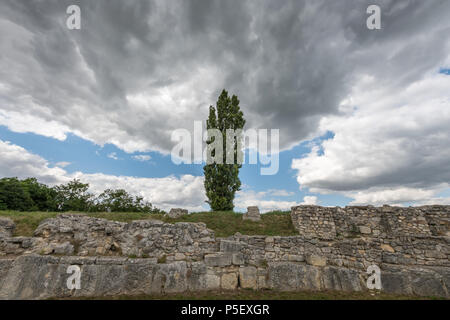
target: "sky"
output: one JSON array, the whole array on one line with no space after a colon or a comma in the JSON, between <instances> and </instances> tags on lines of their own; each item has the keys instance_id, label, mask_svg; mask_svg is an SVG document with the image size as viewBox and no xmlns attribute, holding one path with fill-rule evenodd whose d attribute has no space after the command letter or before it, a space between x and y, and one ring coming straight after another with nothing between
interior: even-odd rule
<instances>
[{"instance_id":1,"label":"sky","mask_svg":"<svg viewBox=\"0 0 450 320\"><path fill-rule=\"evenodd\" d=\"M194 211L209 210L204 192L202 164L175 164L170 156L175 143L171 138L175 129L193 130L194 121L206 121L209 106L214 105L223 88L238 96L246 122L245 129L279 129L279 171L274 175L261 175L262 164L244 164L240 173L242 188L235 197L236 211L245 211L247 206L258 205L261 211L284 210L299 204L313 204L326 206L450 204L450 2L446 0L415 1L411 0L319 0L309 1L227 0L129 1L1 0L0 5L0 177L34 177L51 186L77 178L90 184L91 192L97 193L107 188L124 188L165 210L179 206ZM368 6L374 4L381 8L381 30L369 30L366 25ZM66 25L68 5L80 6L81 30L69 30Z\"/></svg>"}]
</instances>

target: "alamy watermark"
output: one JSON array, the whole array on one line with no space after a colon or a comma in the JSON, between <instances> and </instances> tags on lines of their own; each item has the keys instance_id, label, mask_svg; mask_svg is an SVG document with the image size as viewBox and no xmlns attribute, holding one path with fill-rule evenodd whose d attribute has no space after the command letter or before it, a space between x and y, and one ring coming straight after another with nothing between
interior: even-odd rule
<instances>
[{"instance_id":1,"label":"alamy watermark","mask_svg":"<svg viewBox=\"0 0 450 320\"><path fill-rule=\"evenodd\" d=\"M261 175L274 175L278 172L279 166L279 129L249 129L244 131L240 129L227 129L225 135L219 129L211 129L203 130L202 121L194 121L194 130L192 135L190 131L186 129L177 129L173 131L171 137L172 141L177 142L171 152L171 156L172 162L178 165L182 163L189 164L201 164L204 162L207 164L246 164L246 158L244 155L244 149L248 148L248 164L262 164L260 171ZM270 148L267 147L270 140Z\"/></svg>"},{"instance_id":2,"label":"alamy watermark","mask_svg":"<svg viewBox=\"0 0 450 320\"><path fill-rule=\"evenodd\" d=\"M366 25L369 30L380 30L381 28L381 10L379 6L377 5L371 5L366 9L366 13L371 15L367 18L366 23Z\"/></svg>"},{"instance_id":3,"label":"alamy watermark","mask_svg":"<svg viewBox=\"0 0 450 320\"><path fill-rule=\"evenodd\" d=\"M70 265L67 269L66 274L71 274L68 278L66 282L66 287L70 290L76 289L77 290L81 289L81 270L79 266L77 265Z\"/></svg>"},{"instance_id":4,"label":"alamy watermark","mask_svg":"<svg viewBox=\"0 0 450 320\"><path fill-rule=\"evenodd\" d=\"M81 30L81 8L77 5L69 5L66 10L66 14L70 15L66 18L66 25L69 30ZM381 10L380 6L376 5L369 5L366 10L366 13L370 15L366 21L366 25L369 30L381 30Z\"/></svg>"},{"instance_id":5,"label":"alamy watermark","mask_svg":"<svg viewBox=\"0 0 450 320\"><path fill-rule=\"evenodd\" d=\"M380 268L376 265L370 265L367 269L367 273L369 276L366 283L368 289L371 290L375 289L380 291L382 287L381 282L381 272Z\"/></svg>"},{"instance_id":6,"label":"alamy watermark","mask_svg":"<svg viewBox=\"0 0 450 320\"><path fill-rule=\"evenodd\" d=\"M67 7L66 12L69 15L66 21L66 25L69 30L80 30L81 28L81 10L79 6L77 5L71 5Z\"/></svg>"}]
</instances>

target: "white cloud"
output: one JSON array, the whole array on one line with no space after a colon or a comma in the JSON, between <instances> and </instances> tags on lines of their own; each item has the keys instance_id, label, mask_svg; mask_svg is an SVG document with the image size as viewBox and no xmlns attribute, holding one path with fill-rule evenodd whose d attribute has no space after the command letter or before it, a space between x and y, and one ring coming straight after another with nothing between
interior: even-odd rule
<instances>
[{"instance_id":1,"label":"white cloud","mask_svg":"<svg viewBox=\"0 0 450 320\"><path fill-rule=\"evenodd\" d=\"M206 198L203 190L203 177L188 175L184 175L178 178L173 176L161 178L141 178L137 177L108 175L100 173L94 174L86 174L81 172L77 172L70 174L63 169L59 167L50 168L48 162L40 156L31 153L19 146L0 140L0 177L16 177L20 178L35 177L41 182L53 185L67 182L75 178L79 179L90 184L90 190L97 194L108 188L117 189L124 189L134 195L140 195L146 200L151 202L156 207L167 210L173 207L181 207L193 211L206 210L205 202Z\"/></svg>"},{"instance_id":2,"label":"white cloud","mask_svg":"<svg viewBox=\"0 0 450 320\"><path fill-rule=\"evenodd\" d=\"M136 155L131 157L134 158L132 159L143 162L148 161L151 159L151 156L147 155Z\"/></svg>"},{"instance_id":3,"label":"white cloud","mask_svg":"<svg viewBox=\"0 0 450 320\"><path fill-rule=\"evenodd\" d=\"M111 152L113 153L110 153L106 156L109 158L114 160L118 160L119 158L117 156L116 152Z\"/></svg>"},{"instance_id":4,"label":"white cloud","mask_svg":"<svg viewBox=\"0 0 450 320\"><path fill-rule=\"evenodd\" d=\"M299 170L297 180L302 188L309 188L311 192L330 193L337 192L352 198L354 204L368 204L400 203L430 199L438 192L449 186L450 174L450 76L430 72L421 80L413 83L400 91L394 91L380 83L374 77L364 77L341 106L344 113L342 116L326 117L321 122L321 130L330 130L335 133L334 138L322 142L323 154L319 152L319 146L315 146L306 157L292 160L292 168Z\"/></svg>"},{"instance_id":5,"label":"white cloud","mask_svg":"<svg viewBox=\"0 0 450 320\"><path fill-rule=\"evenodd\" d=\"M318 198L315 196L305 196L302 203L300 204L303 205L317 205L318 201Z\"/></svg>"},{"instance_id":6,"label":"white cloud","mask_svg":"<svg viewBox=\"0 0 450 320\"><path fill-rule=\"evenodd\" d=\"M374 204L372 205L395 204L399 204L408 202L413 201L426 201L433 198L433 195L438 191L434 190L427 190L418 188L399 187L395 188L370 188L366 190L346 193L347 195L352 197L354 200L350 202L351 205Z\"/></svg>"},{"instance_id":7,"label":"white cloud","mask_svg":"<svg viewBox=\"0 0 450 320\"><path fill-rule=\"evenodd\" d=\"M450 205L450 197L436 197L434 198L430 198L423 201L419 201L415 204L416 206L429 205Z\"/></svg>"},{"instance_id":8,"label":"white cloud","mask_svg":"<svg viewBox=\"0 0 450 320\"><path fill-rule=\"evenodd\" d=\"M71 164L71 162L63 161L59 162L58 161L55 165L59 167L64 168L69 165Z\"/></svg>"},{"instance_id":9,"label":"white cloud","mask_svg":"<svg viewBox=\"0 0 450 320\"><path fill-rule=\"evenodd\" d=\"M54 120L47 120L27 113L3 110L0 109L0 125L6 125L10 130L21 133L33 133L48 137L54 138L61 141L65 140L67 137L66 132L70 131L68 127L65 126ZM28 105L26 101L22 106Z\"/></svg>"},{"instance_id":10,"label":"white cloud","mask_svg":"<svg viewBox=\"0 0 450 320\"><path fill-rule=\"evenodd\" d=\"M37 155L30 153L22 147L0 140L0 177L16 177L20 178L35 177L41 182L51 184L57 184L66 182L71 180L67 178L65 170L58 167L49 168L49 162Z\"/></svg>"},{"instance_id":11,"label":"white cloud","mask_svg":"<svg viewBox=\"0 0 450 320\"><path fill-rule=\"evenodd\" d=\"M285 197L292 196L296 193L282 189L271 189L267 191L267 194L271 194L269 195L274 196Z\"/></svg>"},{"instance_id":12,"label":"white cloud","mask_svg":"<svg viewBox=\"0 0 450 320\"><path fill-rule=\"evenodd\" d=\"M264 213L269 211L278 210L290 210L291 207L299 204L294 201L283 201L270 199L270 198L282 196L289 196L293 194L285 190L280 190L272 189L266 191L256 192L252 190L243 190L239 191L236 195L235 201L235 206L237 210L242 211L246 211L246 208L250 206L258 206L260 211L260 212Z\"/></svg>"}]
</instances>

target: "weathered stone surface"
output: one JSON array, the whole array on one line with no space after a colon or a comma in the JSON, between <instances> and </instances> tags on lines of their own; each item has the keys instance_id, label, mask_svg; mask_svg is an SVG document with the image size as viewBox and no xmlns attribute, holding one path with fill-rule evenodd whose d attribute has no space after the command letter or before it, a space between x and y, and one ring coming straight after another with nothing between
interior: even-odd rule
<instances>
[{"instance_id":1,"label":"weathered stone surface","mask_svg":"<svg viewBox=\"0 0 450 320\"><path fill-rule=\"evenodd\" d=\"M240 252L242 248L242 244L236 241L225 240L221 240L220 243L220 251L223 252Z\"/></svg>"},{"instance_id":2,"label":"weathered stone surface","mask_svg":"<svg viewBox=\"0 0 450 320\"><path fill-rule=\"evenodd\" d=\"M388 251L386 252L394 253L395 251L390 245L386 244L381 244L380 246L383 251Z\"/></svg>"},{"instance_id":3,"label":"weathered stone surface","mask_svg":"<svg viewBox=\"0 0 450 320\"><path fill-rule=\"evenodd\" d=\"M409 274L411 281L411 289L414 294L420 296L446 296L447 292L444 284L441 280L441 276L430 270L419 269L411 272Z\"/></svg>"},{"instance_id":4,"label":"weathered stone surface","mask_svg":"<svg viewBox=\"0 0 450 320\"><path fill-rule=\"evenodd\" d=\"M268 272L268 286L271 288L284 291L307 290L321 290L321 282L319 269L313 266L290 263L277 262L269 265Z\"/></svg>"},{"instance_id":5,"label":"weathered stone surface","mask_svg":"<svg viewBox=\"0 0 450 320\"><path fill-rule=\"evenodd\" d=\"M312 233L295 236L247 236L238 233L228 238L215 238L214 233L203 223L166 223L155 220L143 220L125 223L93 218L82 215L63 215L43 221L36 231L34 237L11 237L11 232L0 238L0 274L0 298L8 299L77 296L97 296L115 294L136 294L195 291L237 287L259 289L264 288L282 290L320 290L324 289L348 291L366 290L367 266L375 264L381 268L382 291L391 293L449 297L450 277L450 237L424 234L428 232L442 232L441 206L433 207L431 212L415 211L408 217L409 211L398 211L395 217L408 223L398 222L385 216L377 216L378 207L355 207L323 209L323 215L314 215L315 206L305 211L304 221L318 226ZM74 264L80 266L82 271L82 289L70 292L66 289L67 267ZM381 212L385 215L396 213L397 207L383 207ZM371 230L371 234L363 234L358 227L367 225ZM346 227L353 230L347 238L345 234ZM326 216L327 212L336 212L335 216ZM350 219L344 222L338 214ZM419 226L428 223L429 229Z\"/></svg>"},{"instance_id":6,"label":"weathered stone surface","mask_svg":"<svg viewBox=\"0 0 450 320\"><path fill-rule=\"evenodd\" d=\"M361 282L360 274L358 271L349 269L334 267L326 267L322 269L322 276L324 289L330 290L343 291L359 291L363 290L364 286Z\"/></svg>"},{"instance_id":7,"label":"weathered stone surface","mask_svg":"<svg viewBox=\"0 0 450 320\"><path fill-rule=\"evenodd\" d=\"M311 265L316 266L325 266L327 261L326 257L321 256L313 254L310 254L306 255L306 262Z\"/></svg>"},{"instance_id":8,"label":"weathered stone surface","mask_svg":"<svg viewBox=\"0 0 450 320\"><path fill-rule=\"evenodd\" d=\"M173 218L177 218L188 214L188 210L180 208L172 208L167 215L168 217Z\"/></svg>"},{"instance_id":9,"label":"weathered stone surface","mask_svg":"<svg viewBox=\"0 0 450 320\"><path fill-rule=\"evenodd\" d=\"M444 236L450 234L450 206L443 206L435 205L433 206L411 207L397 207L385 206L381 207L365 206L348 206L344 208L332 207L308 206L301 206L293 207L291 211L291 216L294 227L298 230L301 235L324 239L334 239L337 235L342 236L351 236L360 235L377 237L382 236Z\"/></svg>"},{"instance_id":10,"label":"weathered stone surface","mask_svg":"<svg viewBox=\"0 0 450 320\"><path fill-rule=\"evenodd\" d=\"M205 278L206 280L206 288L209 290L215 290L220 288L221 282L221 277L215 274L206 274Z\"/></svg>"},{"instance_id":11,"label":"weathered stone surface","mask_svg":"<svg viewBox=\"0 0 450 320\"><path fill-rule=\"evenodd\" d=\"M241 265L245 264L245 262L244 255L241 253L233 253L232 256L232 264L235 265Z\"/></svg>"},{"instance_id":12,"label":"weathered stone surface","mask_svg":"<svg viewBox=\"0 0 450 320\"><path fill-rule=\"evenodd\" d=\"M409 283L409 279L407 273L401 272L382 272L381 277L381 281L382 291L393 294L400 294L411 295L412 291Z\"/></svg>"},{"instance_id":13,"label":"weathered stone surface","mask_svg":"<svg viewBox=\"0 0 450 320\"><path fill-rule=\"evenodd\" d=\"M139 220L128 223L117 222L89 217L82 215L73 215L65 214L52 219L47 219L40 224L33 235L40 241L30 250L35 253L52 254L73 254L83 256L93 255L124 256L134 255L138 257L160 257L178 253L177 259L183 253L187 261L201 260L204 254L217 251L215 241L214 232L206 228L205 223L179 223L171 224L156 220Z\"/></svg>"},{"instance_id":14,"label":"weathered stone surface","mask_svg":"<svg viewBox=\"0 0 450 320\"><path fill-rule=\"evenodd\" d=\"M260 221L261 217L260 215L259 208L256 206L251 206L247 208L247 212L243 215L243 219L246 220L256 221Z\"/></svg>"},{"instance_id":15,"label":"weathered stone surface","mask_svg":"<svg viewBox=\"0 0 450 320\"><path fill-rule=\"evenodd\" d=\"M236 274L237 273L224 273L221 278L221 288L227 290L233 290L237 288L238 282L238 278Z\"/></svg>"},{"instance_id":16,"label":"weathered stone surface","mask_svg":"<svg viewBox=\"0 0 450 320\"><path fill-rule=\"evenodd\" d=\"M232 264L232 255L228 253L218 253L214 254L211 254L205 255L205 262L207 266L216 267L214 266L221 267L228 266Z\"/></svg>"},{"instance_id":17,"label":"weathered stone surface","mask_svg":"<svg viewBox=\"0 0 450 320\"><path fill-rule=\"evenodd\" d=\"M359 232L362 234L371 234L371 232L372 232L370 227L364 226L359 226Z\"/></svg>"},{"instance_id":18,"label":"weathered stone surface","mask_svg":"<svg viewBox=\"0 0 450 320\"><path fill-rule=\"evenodd\" d=\"M13 234L15 228L15 224L12 220L8 218L0 217L0 238L3 237L11 237Z\"/></svg>"},{"instance_id":19,"label":"weathered stone surface","mask_svg":"<svg viewBox=\"0 0 450 320\"><path fill-rule=\"evenodd\" d=\"M248 267L243 267L239 268L239 282L242 288L247 289L257 289L257 271L256 267L250 266L246 266Z\"/></svg>"}]
</instances>

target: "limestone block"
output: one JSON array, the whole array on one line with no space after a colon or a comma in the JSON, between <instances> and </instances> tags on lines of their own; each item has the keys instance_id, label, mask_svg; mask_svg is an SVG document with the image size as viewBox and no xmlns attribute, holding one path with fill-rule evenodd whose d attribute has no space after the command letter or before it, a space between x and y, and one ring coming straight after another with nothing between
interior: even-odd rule
<instances>
[{"instance_id":1,"label":"limestone block","mask_svg":"<svg viewBox=\"0 0 450 320\"><path fill-rule=\"evenodd\" d=\"M206 289L211 290L220 289L221 279L218 275L213 274L206 274L205 278L206 280Z\"/></svg>"},{"instance_id":2,"label":"limestone block","mask_svg":"<svg viewBox=\"0 0 450 320\"><path fill-rule=\"evenodd\" d=\"M237 288L238 280L236 273L226 273L222 275L221 280L221 288L227 290L233 290Z\"/></svg>"},{"instance_id":3,"label":"limestone block","mask_svg":"<svg viewBox=\"0 0 450 320\"><path fill-rule=\"evenodd\" d=\"M8 218L0 217L0 238L3 237L12 237L15 227L15 223L10 219Z\"/></svg>"},{"instance_id":4,"label":"limestone block","mask_svg":"<svg viewBox=\"0 0 450 320\"><path fill-rule=\"evenodd\" d=\"M232 264L235 265L243 265L245 263L244 256L242 253L233 253L232 256Z\"/></svg>"},{"instance_id":5,"label":"limestone block","mask_svg":"<svg viewBox=\"0 0 450 320\"><path fill-rule=\"evenodd\" d=\"M319 268L312 266L288 262L277 262L269 264L267 285L269 288L284 291L307 290L321 290L321 280Z\"/></svg>"},{"instance_id":6,"label":"limestone block","mask_svg":"<svg viewBox=\"0 0 450 320\"><path fill-rule=\"evenodd\" d=\"M361 234L371 234L372 231L370 227L364 226L359 226L359 230Z\"/></svg>"},{"instance_id":7,"label":"limestone block","mask_svg":"<svg viewBox=\"0 0 450 320\"><path fill-rule=\"evenodd\" d=\"M306 262L311 265L316 266L325 266L327 261L326 257L321 256L313 254L310 254L306 255Z\"/></svg>"},{"instance_id":8,"label":"limestone block","mask_svg":"<svg viewBox=\"0 0 450 320\"><path fill-rule=\"evenodd\" d=\"M69 255L73 253L74 251L74 246L69 242L65 242L61 244L57 244L54 248L54 253L56 254L65 255Z\"/></svg>"},{"instance_id":9,"label":"limestone block","mask_svg":"<svg viewBox=\"0 0 450 320\"><path fill-rule=\"evenodd\" d=\"M237 241L221 240L220 243L220 251L223 252L240 252L242 247L242 244Z\"/></svg>"},{"instance_id":10,"label":"limestone block","mask_svg":"<svg viewBox=\"0 0 450 320\"><path fill-rule=\"evenodd\" d=\"M213 254L209 254L205 255L205 263L207 266L216 267L214 266L221 267L228 266L232 264L232 255L228 253L217 253Z\"/></svg>"},{"instance_id":11,"label":"limestone block","mask_svg":"<svg viewBox=\"0 0 450 320\"><path fill-rule=\"evenodd\" d=\"M381 244L380 246L383 251L388 251L386 252L394 253L395 251L390 245L386 244Z\"/></svg>"},{"instance_id":12,"label":"limestone block","mask_svg":"<svg viewBox=\"0 0 450 320\"><path fill-rule=\"evenodd\" d=\"M259 208L256 206L251 206L247 208L247 212L243 215L243 219L246 220L256 221L260 221L261 217L260 215Z\"/></svg>"},{"instance_id":13,"label":"limestone block","mask_svg":"<svg viewBox=\"0 0 450 320\"><path fill-rule=\"evenodd\" d=\"M168 217L173 218L177 218L188 214L188 210L180 208L172 208L167 215Z\"/></svg>"},{"instance_id":14,"label":"limestone block","mask_svg":"<svg viewBox=\"0 0 450 320\"><path fill-rule=\"evenodd\" d=\"M257 271L256 267L250 266L246 266L248 267L243 267L239 268L239 279L241 287L245 289L257 289Z\"/></svg>"}]
</instances>

